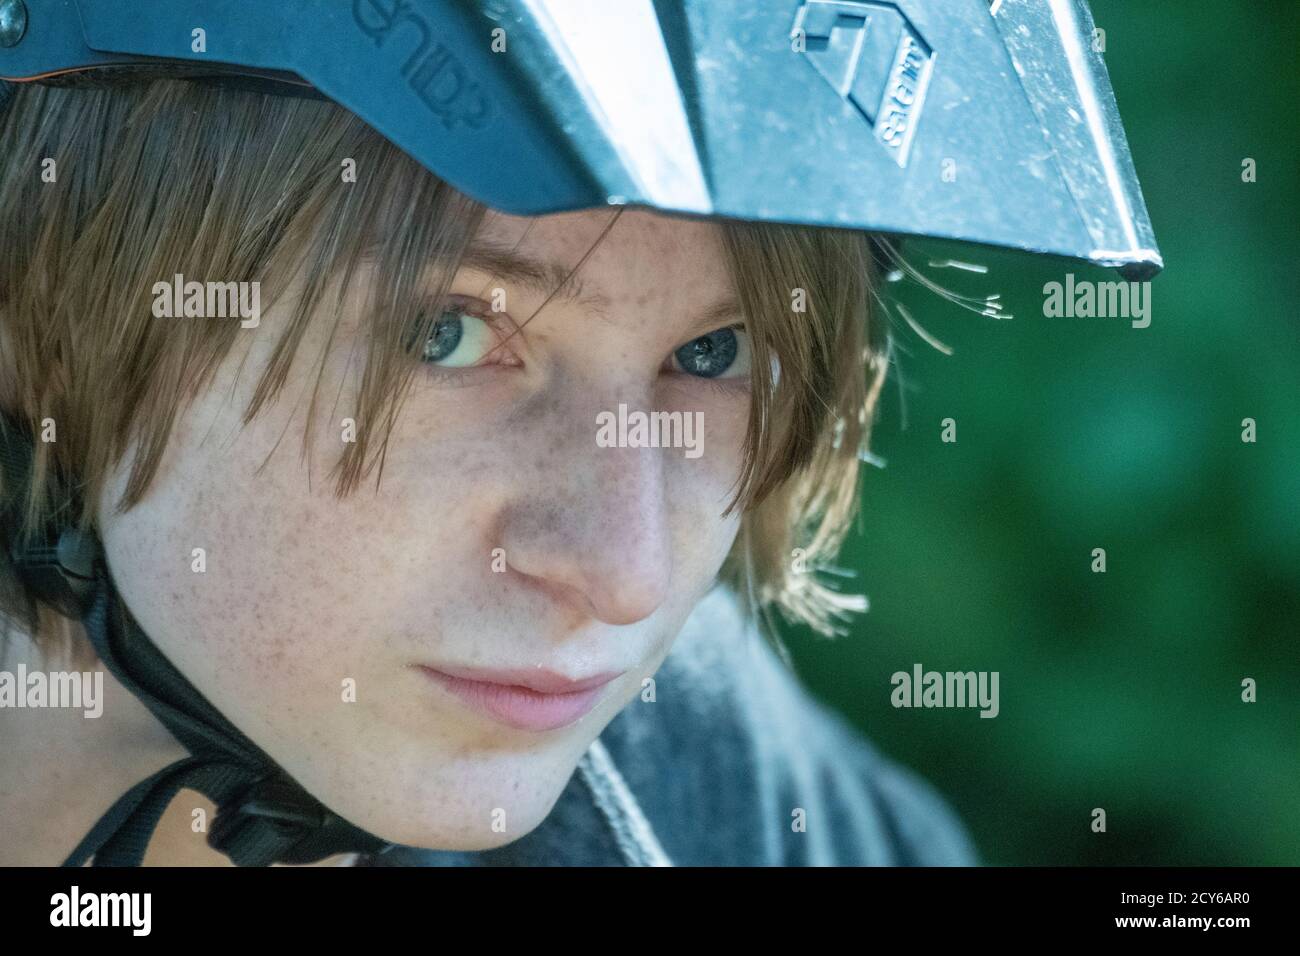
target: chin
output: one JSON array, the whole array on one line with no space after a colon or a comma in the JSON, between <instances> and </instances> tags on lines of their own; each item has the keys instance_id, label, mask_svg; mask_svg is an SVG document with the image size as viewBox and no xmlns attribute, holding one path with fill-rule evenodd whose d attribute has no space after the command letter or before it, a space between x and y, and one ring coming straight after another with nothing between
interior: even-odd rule
<instances>
[{"instance_id":1,"label":"chin","mask_svg":"<svg viewBox=\"0 0 1300 956\"><path fill-rule=\"evenodd\" d=\"M565 790L588 743L585 737L552 741L550 745L529 750L494 751L442 741L435 750L423 741L378 744L372 741L363 753L334 753L330 762L323 759L308 762L298 780L332 811L387 842L419 849L473 852L502 847L528 835L547 818ZM325 770L318 779L312 771Z\"/></svg>"},{"instance_id":2,"label":"chin","mask_svg":"<svg viewBox=\"0 0 1300 956\"><path fill-rule=\"evenodd\" d=\"M490 813L476 813L462 817L443 815L437 821L409 819L377 821L370 828L363 821L358 824L386 840L400 845L419 849L468 852L477 852L499 848L522 838L535 829L548 815L551 805L536 807L517 807L507 815L504 828L499 830L492 829Z\"/></svg>"},{"instance_id":3,"label":"chin","mask_svg":"<svg viewBox=\"0 0 1300 956\"><path fill-rule=\"evenodd\" d=\"M441 777L423 776L411 769L401 774L405 778L383 782L372 779L364 789L351 788L321 797L329 807L361 828L389 842L419 849L475 852L502 847L527 835L545 820L563 792L572 773L557 772L561 767L539 767L528 761L513 767L479 768L479 772Z\"/></svg>"}]
</instances>

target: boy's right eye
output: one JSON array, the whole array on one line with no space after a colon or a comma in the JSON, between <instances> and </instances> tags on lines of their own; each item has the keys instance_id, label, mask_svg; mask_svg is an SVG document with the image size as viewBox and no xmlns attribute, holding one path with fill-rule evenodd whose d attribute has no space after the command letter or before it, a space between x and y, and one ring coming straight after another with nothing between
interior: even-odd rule
<instances>
[{"instance_id":1,"label":"boy's right eye","mask_svg":"<svg viewBox=\"0 0 1300 956\"><path fill-rule=\"evenodd\" d=\"M426 364L448 368L460 368L478 365L499 343L499 338L493 328L486 320L471 313L463 305L453 304L447 306L433 325L419 352L420 360Z\"/></svg>"}]
</instances>

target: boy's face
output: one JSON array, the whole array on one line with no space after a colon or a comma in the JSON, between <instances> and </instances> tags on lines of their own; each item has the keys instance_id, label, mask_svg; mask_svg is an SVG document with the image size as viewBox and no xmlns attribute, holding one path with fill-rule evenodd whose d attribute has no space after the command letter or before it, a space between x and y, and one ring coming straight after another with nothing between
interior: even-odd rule
<instances>
[{"instance_id":1,"label":"boy's face","mask_svg":"<svg viewBox=\"0 0 1300 956\"><path fill-rule=\"evenodd\" d=\"M130 460L117 469L103 499L101 531L112 573L126 604L150 637L210 701L325 805L382 838L414 846L482 849L517 840L545 818L588 745L623 707L673 706L641 700L643 681L653 675L697 600L710 588L738 530L739 516L721 517L739 473L749 408L747 343L743 331L707 340L717 357L736 344L735 361L711 378L672 359L678 348L740 319L700 317L733 290L716 225L633 210L625 212L578 272L585 301L554 300L500 350L488 323L453 313L424 350L427 360L393 430L378 493L372 478L340 501L329 470L341 453L362 350L351 306L328 354L312 429L317 444L309 462L299 452L328 318L307 335L279 401L245 427L240 420L291 303L284 298L242 337L213 384L179 417L155 484L141 503L123 516L111 513ZM610 219L606 210L527 219L489 214L478 235L515 252L571 270ZM700 412L702 442L691 448L611 447L598 439L601 412L618 419L620 403L628 412ZM531 316L547 295L526 285L462 267L450 291L490 316L494 289L504 289L502 328ZM476 679L525 680L546 672L579 681L613 675L594 693L523 692Z\"/></svg>"}]
</instances>

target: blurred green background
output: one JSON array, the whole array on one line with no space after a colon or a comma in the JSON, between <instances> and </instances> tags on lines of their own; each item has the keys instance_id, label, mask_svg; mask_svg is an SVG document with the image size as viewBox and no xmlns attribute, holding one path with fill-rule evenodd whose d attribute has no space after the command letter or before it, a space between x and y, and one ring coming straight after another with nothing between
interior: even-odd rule
<instances>
[{"instance_id":1,"label":"blurred green background","mask_svg":"<svg viewBox=\"0 0 1300 956\"><path fill-rule=\"evenodd\" d=\"M951 801L989 864L1300 865L1300 314L1297 135L1300 2L1240 2L1203 5L1097 0L1091 5L1166 269L1151 285L1151 327L1134 329L1126 318L1044 318L1043 286L1066 275L1109 282L1115 275L1061 260L930 243L904 249L910 262L949 256L988 265L988 275L926 269L927 274L966 294L1001 292L1013 319L999 321L963 311L909 283L890 286L922 327L955 350L947 357L903 327L872 446L887 466L866 469L861 525L841 556L872 603L848 636L831 642L793 627L783 635L803 679L888 754L923 774ZM1000 671L1000 715L982 720L975 709L894 709L889 675L919 662L927 669ZM940 420L957 421L957 442L940 442ZM1107 549L1107 573L1090 571L1094 547ZM1107 833L1091 832L1092 808L1106 809ZM1257 443L1243 443L1241 421L1257 420ZM1240 700L1245 677L1257 681L1257 703ZM1255 158L1257 182L1242 182L1242 161Z\"/></svg>"}]
</instances>

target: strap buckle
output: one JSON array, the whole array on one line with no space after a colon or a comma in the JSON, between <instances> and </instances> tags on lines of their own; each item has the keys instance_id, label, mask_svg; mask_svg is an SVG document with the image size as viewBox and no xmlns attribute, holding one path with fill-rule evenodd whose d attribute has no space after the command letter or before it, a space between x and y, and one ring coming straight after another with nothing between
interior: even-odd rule
<instances>
[{"instance_id":1,"label":"strap buckle","mask_svg":"<svg viewBox=\"0 0 1300 956\"><path fill-rule=\"evenodd\" d=\"M297 785L276 777L266 777L254 783L235 801L219 808L207 840L210 846L226 855L237 865L265 865L285 859L303 838L326 827L335 817Z\"/></svg>"},{"instance_id":2,"label":"strap buckle","mask_svg":"<svg viewBox=\"0 0 1300 956\"><path fill-rule=\"evenodd\" d=\"M84 615L93 596L97 562L100 555L100 547L95 537L66 526L59 532L56 541L13 546L10 556L18 575L44 600L65 616L78 619Z\"/></svg>"}]
</instances>

